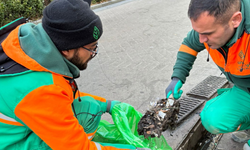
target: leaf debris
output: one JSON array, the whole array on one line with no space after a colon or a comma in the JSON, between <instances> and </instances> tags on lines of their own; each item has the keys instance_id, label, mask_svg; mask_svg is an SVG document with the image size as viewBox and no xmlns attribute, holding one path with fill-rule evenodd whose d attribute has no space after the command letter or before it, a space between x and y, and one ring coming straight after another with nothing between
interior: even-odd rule
<instances>
[{"instance_id":1,"label":"leaf debris","mask_svg":"<svg viewBox=\"0 0 250 150\"><path fill-rule=\"evenodd\" d=\"M153 105L149 110L148 109L142 118L141 118L138 124L138 128L137 130L139 135L144 135L145 138L152 137L159 137L163 134L161 133L165 131L169 128L174 130L177 124L178 116L180 108L180 104L179 101L170 99L159 99L156 104L151 103L151 105Z\"/></svg>"}]
</instances>

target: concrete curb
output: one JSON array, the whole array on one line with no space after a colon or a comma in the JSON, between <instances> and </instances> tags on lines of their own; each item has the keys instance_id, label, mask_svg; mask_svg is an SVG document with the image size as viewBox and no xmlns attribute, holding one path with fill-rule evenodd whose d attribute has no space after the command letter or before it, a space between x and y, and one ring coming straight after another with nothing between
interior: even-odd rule
<instances>
[{"instance_id":1,"label":"concrete curb","mask_svg":"<svg viewBox=\"0 0 250 150\"><path fill-rule=\"evenodd\" d=\"M93 10L103 7L114 4L125 0L112 0L98 4L95 4L91 6L92 11Z\"/></svg>"},{"instance_id":2,"label":"concrete curb","mask_svg":"<svg viewBox=\"0 0 250 150\"><path fill-rule=\"evenodd\" d=\"M91 6L91 8L93 11L100 8L110 5L115 4L119 2L126 1L124 0L112 0L98 4L95 4ZM35 24L41 23L42 20L40 19L39 20L31 21L33 20L29 21Z\"/></svg>"}]
</instances>

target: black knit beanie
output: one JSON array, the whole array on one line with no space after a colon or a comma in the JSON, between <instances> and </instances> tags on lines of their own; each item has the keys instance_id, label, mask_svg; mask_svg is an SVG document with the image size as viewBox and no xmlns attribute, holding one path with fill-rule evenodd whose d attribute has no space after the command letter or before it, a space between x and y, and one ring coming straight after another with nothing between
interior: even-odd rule
<instances>
[{"instance_id":1,"label":"black knit beanie","mask_svg":"<svg viewBox=\"0 0 250 150\"><path fill-rule=\"evenodd\" d=\"M78 48L96 41L101 37L103 31L102 28L102 24L100 19L90 8L88 3L81 0L53 0L44 10L43 12L42 25L44 29L47 33L59 51Z\"/></svg>"}]
</instances>

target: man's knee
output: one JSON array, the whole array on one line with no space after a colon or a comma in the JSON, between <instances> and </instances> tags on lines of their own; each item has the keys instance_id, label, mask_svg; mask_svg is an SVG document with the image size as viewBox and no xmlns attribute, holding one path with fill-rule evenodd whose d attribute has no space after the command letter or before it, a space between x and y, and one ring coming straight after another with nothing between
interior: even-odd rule
<instances>
[{"instance_id":1,"label":"man's knee","mask_svg":"<svg viewBox=\"0 0 250 150\"><path fill-rule=\"evenodd\" d=\"M216 120L218 119L216 119L207 113L205 112L207 111L202 111L200 115L202 124L204 126L206 130L213 134L217 134L220 133L219 125L217 121Z\"/></svg>"},{"instance_id":2,"label":"man's knee","mask_svg":"<svg viewBox=\"0 0 250 150\"><path fill-rule=\"evenodd\" d=\"M230 122L223 113L219 113L218 111L211 111L208 109L204 110L200 113L201 121L206 130L213 134L226 133L233 132L235 131L237 127L233 124L235 124L235 122Z\"/></svg>"}]
</instances>

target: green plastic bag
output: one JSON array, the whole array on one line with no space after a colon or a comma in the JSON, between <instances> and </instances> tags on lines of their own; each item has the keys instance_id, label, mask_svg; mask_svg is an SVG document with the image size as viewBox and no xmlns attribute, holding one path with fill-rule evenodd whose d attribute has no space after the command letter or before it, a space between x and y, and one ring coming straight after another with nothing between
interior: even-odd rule
<instances>
[{"instance_id":1,"label":"green plastic bag","mask_svg":"<svg viewBox=\"0 0 250 150\"><path fill-rule=\"evenodd\" d=\"M132 106L126 103L121 103L114 106L112 112L112 117L114 124L111 124L105 120L101 120L94 138L93 141L107 143L111 143L128 144L132 145L136 147L145 148L149 148L152 150L172 150L172 149L167 143L163 135L159 138L151 138L145 139L143 135L138 135L137 130L137 126L139 121L142 116L142 114L134 109Z\"/></svg>"}]
</instances>

